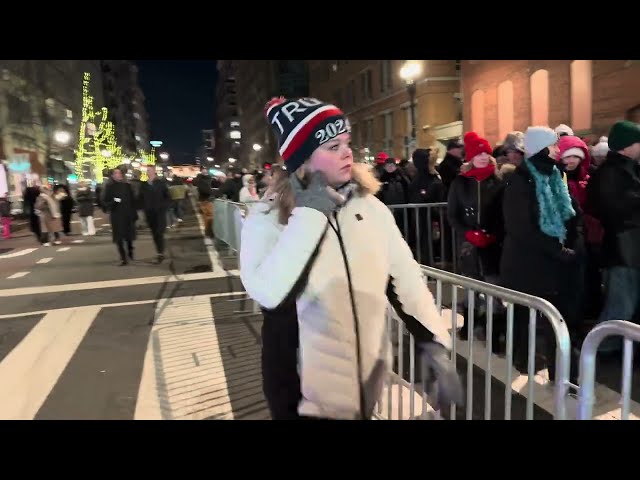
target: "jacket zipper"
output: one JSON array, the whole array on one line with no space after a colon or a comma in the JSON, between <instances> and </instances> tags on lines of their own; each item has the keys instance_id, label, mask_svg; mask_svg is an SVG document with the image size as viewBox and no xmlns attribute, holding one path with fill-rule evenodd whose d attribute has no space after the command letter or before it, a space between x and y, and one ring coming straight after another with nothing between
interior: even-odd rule
<instances>
[{"instance_id":1,"label":"jacket zipper","mask_svg":"<svg viewBox=\"0 0 640 480\"><path fill-rule=\"evenodd\" d=\"M351 274L345 248L341 234L338 219L338 213L334 211L335 228L331 222L328 222L337 235L342 255L347 277L350 298L353 316L356 347L357 365L357 376L359 395L360 415L362 420L366 420L365 413L365 398L363 385L361 351L360 340L359 323L356 309L355 296L353 290Z\"/></svg>"}]
</instances>

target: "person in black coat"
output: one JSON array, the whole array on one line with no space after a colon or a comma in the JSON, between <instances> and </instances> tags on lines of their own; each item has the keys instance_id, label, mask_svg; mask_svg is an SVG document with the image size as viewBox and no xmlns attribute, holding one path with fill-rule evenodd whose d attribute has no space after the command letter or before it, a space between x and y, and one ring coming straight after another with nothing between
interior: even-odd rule
<instances>
[{"instance_id":1,"label":"person in black coat","mask_svg":"<svg viewBox=\"0 0 640 480\"><path fill-rule=\"evenodd\" d=\"M110 214L110 220L112 231L112 241L116 243L121 259L121 266L126 265L128 262L124 246L127 245L129 259L133 261L133 254L134 250L133 243L136 237L135 223L137 219L137 212L135 206L135 200L131 185L125 182L122 170L118 169L114 169L112 173L112 181L106 183L103 199L104 206Z\"/></svg>"},{"instance_id":2,"label":"person in black coat","mask_svg":"<svg viewBox=\"0 0 640 480\"><path fill-rule=\"evenodd\" d=\"M409 180L396 164L394 158L389 157L385 162L384 171L379 179L382 185L376 196L380 200L386 205L403 205L408 203L408 194ZM405 224L405 217L402 209L394 209L393 212L396 222L405 239L408 235L408 225Z\"/></svg>"},{"instance_id":3,"label":"person in black coat","mask_svg":"<svg viewBox=\"0 0 640 480\"><path fill-rule=\"evenodd\" d=\"M468 132L464 138L467 163L461 167L461 171L451 185L448 196L448 219L456 234L456 243L460 272L466 276L491 283L498 283L499 264L503 231L501 205L503 190L503 184L497 173L497 164L491 155L492 150L488 141L480 137L474 132ZM499 336L502 331L494 317L495 325L492 346L496 352L500 349ZM468 337L468 323L465 309L465 323L460 333L463 340ZM479 307L478 315L474 315L475 325L483 324L484 313Z\"/></svg>"},{"instance_id":4,"label":"person in black coat","mask_svg":"<svg viewBox=\"0 0 640 480\"><path fill-rule=\"evenodd\" d=\"M446 191L439 175L435 168L437 160L437 151L430 149L416 149L413 153L412 158L416 173L408 188L408 204L423 204L438 203L446 201ZM430 259L429 248L434 252L434 259L440 252L437 247L439 240L439 233L443 227L440 223L440 212L437 208L431 211L431 225L428 224L428 214L426 208L417 208L418 216L419 240L413 208L409 212L409 244L416 253L416 257L419 263L427 265ZM432 246L429 246L428 228L432 228ZM421 247L416 251L418 239Z\"/></svg>"},{"instance_id":5,"label":"person in black coat","mask_svg":"<svg viewBox=\"0 0 640 480\"><path fill-rule=\"evenodd\" d=\"M39 218L35 211L35 207L34 207L36 200L40 194L40 189L38 185L34 185L26 188L23 194L24 210L29 216L29 221L30 229L41 244L42 234Z\"/></svg>"},{"instance_id":6,"label":"person in black coat","mask_svg":"<svg viewBox=\"0 0 640 480\"><path fill-rule=\"evenodd\" d=\"M59 184L55 186L53 191L54 195L60 195L60 192L64 192L63 196L60 200L60 211L62 219L63 231L68 237L71 233L71 219L75 202L71 196L69 188L65 185Z\"/></svg>"},{"instance_id":7,"label":"person in black coat","mask_svg":"<svg viewBox=\"0 0 640 480\"><path fill-rule=\"evenodd\" d=\"M600 220L604 230L604 234L601 257L606 271L606 296L605 305L600 316L600 321L613 320L631 320L640 315L640 127L631 121L617 122L611 129L608 139L609 151L605 161L591 178L587 188L588 203L594 216Z\"/></svg>"},{"instance_id":8,"label":"person in black coat","mask_svg":"<svg viewBox=\"0 0 640 480\"><path fill-rule=\"evenodd\" d=\"M156 263L160 263L164 260L165 242L164 236L167 225L167 211L171 204L171 199L167 184L165 180L157 176L155 165L148 165L147 170L148 180L141 185L141 194L145 217L151 231L154 243L157 253Z\"/></svg>"},{"instance_id":9,"label":"person in black coat","mask_svg":"<svg viewBox=\"0 0 640 480\"><path fill-rule=\"evenodd\" d=\"M463 163L463 152L464 144L458 139L456 138L449 141L447 145L447 152L443 160L437 167L446 190L448 191L452 182L455 180Z\"/></svg>"},{"instance_id":10,"label":"person in black coat","mask_svg":"<svg viewBox=\"0 0 640 480\"><path fill-rule=\"evenodd\" d=\"M548 127L529 127L525 135L525 148L529 157L508 178L504 191L503 208L505 235L500 266L500 279L502 286L546 299L556 307L566 320L570 332L575 328L568 307L571 301L572 288L567 282L575 268L580 255L584 255L584 249L579 208L577 202L571 198L567 187L553 157L557 152L558 135ZM516 306L514 310L514 366L522 372L527 372L529 310L524 307ZM551 380L555 379L555 338L549 322L543 320L539 323L544 333L546 349L544 350ZM575 382L577 364L573 360L571 375Z\"/></svg>"},{"instance_id":11,"label":"person in black coat","mask_svg":"<svg viewBox=\"0 0 640 480\"><path fill-rule=\"evenodd\" d=\"M90 187L90 183L88 180L84 180L78 188L76 192L76 201L78 205L78 215L82 224L82 232L83 236L91 235L95 235L95 229L93 217L94 209L92 193Z\"/></svg>"}]
</instances>

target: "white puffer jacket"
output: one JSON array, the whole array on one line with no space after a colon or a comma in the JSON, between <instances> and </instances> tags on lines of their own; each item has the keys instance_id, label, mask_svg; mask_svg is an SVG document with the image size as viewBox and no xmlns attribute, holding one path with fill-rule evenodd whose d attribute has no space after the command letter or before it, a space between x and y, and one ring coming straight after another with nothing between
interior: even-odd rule
<instances>
[{"instance_id":1,"label":"white puffer jacket","mask_svg":"<svg viewBox=\"0 0 640 480\"><path fill-rule=\"evenodd\" d=\"M345 419L359 418L362 393L367 409L379 398L382 386L381 378L386 375L390 362L390 345L385 324L389 280L407 318L412 317L422 324L428 337L450 349L451 339L447 326L438 313L432 295L425 284L419 267L387 207L371 194L361 195L355 192L331 220L331 226L325 215L311 208L295 208L286 227L278 223L278 213L265 203L259 203L252 208L242 229L241 279L249 295L267 310L279 306L296 286L298 323L300 345L299 354L302 400L298 410L301 415ZM355 305L355 316L352 306L352 294Z\"/></svg>"}]
</instances>

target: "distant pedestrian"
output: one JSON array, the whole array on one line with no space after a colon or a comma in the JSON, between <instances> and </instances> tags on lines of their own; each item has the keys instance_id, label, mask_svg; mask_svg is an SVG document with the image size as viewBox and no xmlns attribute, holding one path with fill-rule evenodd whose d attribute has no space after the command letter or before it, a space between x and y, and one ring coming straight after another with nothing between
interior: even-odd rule
<instances>
[{"instance_id":1,"label":"distant pedestrian","mask_svg":"<svg viewBox=\"0 0 640 480\"><path fill-rule=\"evenodd\" d=\"M2 234L4 239L10 239L11 235L11 204L7 196L2 196L4 197L0 197L0 217L2 224L2 228L3 232Z\"/></svg>"},{"instance_id":2,"label":"distant pedestrian","mask_svg":"<svg viewBox=\"0 0 640 480\"><path fill-rule=\"evenodd\" d=\"M134 255L134 250L133 243L136 237L135 227L135 223L138 217L135 207L134 197L131 185L125 182L123 172L119 168L112 171L112 180L106 184L103 199L105 208L110 214L110 218L113 242L116 243L121 260L120 266L128 265L128 260L124 248L126 243L128 251L128 258L133 261Z\"/></svg>"},{"instance_id":3,"label":"distant pedestrian","mask_svg":"<svg viewBox=\"0 0 640 480\"><path fill-rule=\"evenodd\" d=\"M36 200L34 207L40 221L40 227L42 234L41 242L45 246L51 246L50 234L53 234L54 239L53 244L58 245L61 243L60 238L60 233L63 229L59 203L48 186L43 185L40 189L40 194Z\"/></svg>"},{"instance_id":4,"label":"distant pedestrian","mask_svg":"<svg viewBox=\"0 0 640 480\"><path fill-rule=\"evenodd\" d=\"M76 192L76 201L78 205L78 213L82 226L82 236L95 235L95 229L93 216L94 208L92 194L90 187L90 182L87 180L83 180Z\"/></svg>"},{"instance_id":5,"label":"distant pedestrian","mask_svg":"<svg viewBox=\"0 0 640 480\"><path fill-rule=\"evenodd\" d=\"M157 254L156 263L160 263L164 260L165 242L164 236L167 224L167 212L171 204L171 199L168 188L167 183L164 179L157 176L155 164L147 166L147 174L148 178L147 182L143 182L141 189L144 207L145 217L151 231Z\"/></svg>"}]
</instances>

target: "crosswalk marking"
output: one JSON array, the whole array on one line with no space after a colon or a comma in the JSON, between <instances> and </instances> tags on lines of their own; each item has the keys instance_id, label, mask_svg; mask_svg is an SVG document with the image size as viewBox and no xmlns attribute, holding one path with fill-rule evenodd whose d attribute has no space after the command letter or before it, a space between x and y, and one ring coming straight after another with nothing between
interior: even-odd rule
<instances>
[{"instance_id":1,"label":"crosswalk marking","mask_svg":"<svg viewBox=\"0 0 640 480\"><path fill-rule=\"evenodd\" d=\"M54 259L51 257L46 257L48 258L43 258L37 261L36 263L39 264L45 264L50 262L50 261Z\"/></svg>"},{"instance_id":2,"label":"crosswalk marking","mask_svg":"<svg viewBox=\"0 0 640 480\"><path fill-rule=\"evenodd\" d=\"M63 247L56 250L58 252L64 252L70 250L70 247Z\"/></svg>"},{"instance_id":3,"label":"crosswalk marking","mask_svg":"<svg viewBox=\"0 0 640 480\"><path fill-rule=\"evenodd\" d=\"M84 307L75 309L63 309L47 314L31 331L18 346L14 348L0 364L0 419L33 419L80 343L100 309L95 307Z\"/></svg>"},{"instance_id":4,"label":"crosswalk marking","mask_svg":"<svg viewBox=\"0 0 640 480\"><path fill-rule=\"evenodd\" d=\"M15 252L9 253L4 254L0 255L0 259L13 258L20 256L26 255L33 252L37 250L37 248L29 248L27 249L22 249Z\"/></svg>"},{"instance_id":5,"label":"crosswalk marking","mask_svg":"<svg viewBox=\"0 0 640 480\"><path fill-rule=\"evenodd\" d=\"M73 240L72 243L77 244L85 243L83 242L86 240L80 239L76 240Z\"/></svg>"},{"instance_id":6,"label":"crosswalk marking","mask_svg":"<svg viewBox=\"0 0 640 480\"><path fill-rule=\"evenodd\" d=\"M23 277L29 274L30 272L26 271L28 272L17 272L6 278L8 279L15 279Z\"/></svg>"}]
</instances>

